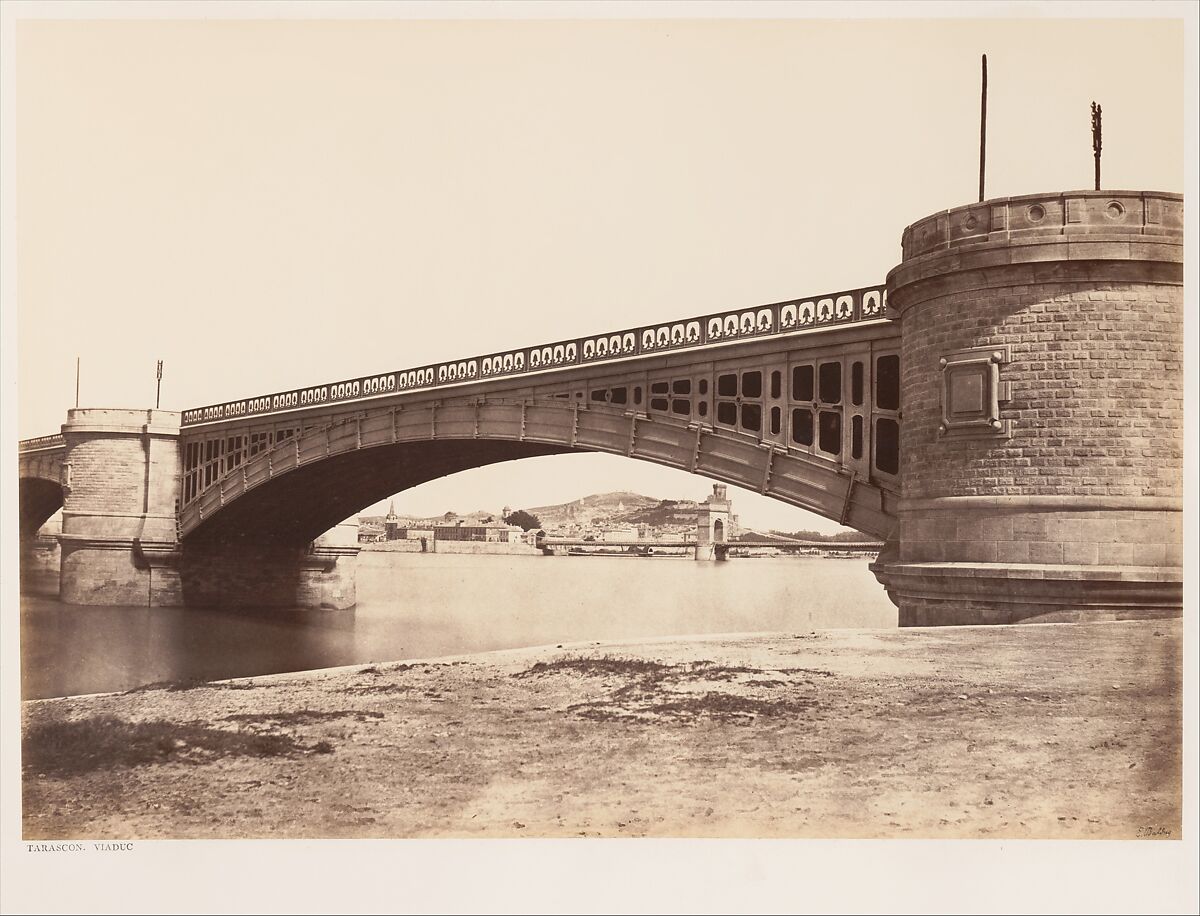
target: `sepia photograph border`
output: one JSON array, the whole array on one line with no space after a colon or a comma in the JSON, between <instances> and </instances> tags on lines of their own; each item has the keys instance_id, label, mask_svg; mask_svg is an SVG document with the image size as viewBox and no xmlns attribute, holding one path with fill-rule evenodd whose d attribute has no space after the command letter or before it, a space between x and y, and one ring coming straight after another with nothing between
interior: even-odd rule
<instances>
[{"instance_id":1,"label":"sepia photograph border","mask_svg":"<svg viewBox=\"0 0 1200 916\"><path fill-rule=\"evenodd\" d=\"M1196 907L1197 845L1196 562L1196 353L1197 225L1194 209L1187 209L1185 286L1187 351L1185 498L1184 838L1175 842L1100 841L782 840L550 840L136 841L129 850L39 852L21 838L19 594L17 568L16 369L19 347L16 323L15 24L26 18L328 18L747 18L1167 17L1185 20L1187 92L1186 197L1196 191L1197 14L1188 3L979 3L969 8L943 3L603 2L424 3L178 2L18 2L0 3L0 144L0 305L0 367L3 374L0 459L2 540L0 646L0 912L532 912L1183 912Z\"/></svg>"}]
</instances>

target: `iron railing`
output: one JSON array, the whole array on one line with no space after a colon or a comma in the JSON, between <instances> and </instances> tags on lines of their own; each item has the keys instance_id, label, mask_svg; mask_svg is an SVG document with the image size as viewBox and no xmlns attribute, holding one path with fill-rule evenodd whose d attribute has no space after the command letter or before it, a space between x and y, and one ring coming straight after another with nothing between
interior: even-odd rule
<instances>
[{"instance_id":1,"label":"iron railing","mask_svg":"<svg viewBox=\"0 0 1200 916\"><path fill-rule=\"evenodd\" d=\"M880 285L631 329L363 377L211 405L182 411L182 426L255 416L323 404L350 402L395 393L433 389L443 386L531 374L560 368L598 364L638 356L810 330L831 328L885 317L887 287Z\"/></svg>"}]
</instances>

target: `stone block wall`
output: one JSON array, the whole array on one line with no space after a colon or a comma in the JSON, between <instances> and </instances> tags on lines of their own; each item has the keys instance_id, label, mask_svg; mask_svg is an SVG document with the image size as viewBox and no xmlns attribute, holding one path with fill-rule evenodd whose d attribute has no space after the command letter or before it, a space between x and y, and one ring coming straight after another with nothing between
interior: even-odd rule
<instances>
[{"instance_id":1,"label":"stone block wall","mask_svg":"<svg viewBox=\"0 0 1200 916\"><path fill-rule=\"evenodd\" d=\"M902 377L904 412L902 439L904 494L906 498L984 495L1144 496L1182 498L1183 419L1183 294L1182 287L1088 281L1035 283L1033 266L1021 264L989 278L991 286L946 293L926 300L905 317ZM941 419L940 378L932 369L942 355L965 347L1008 347L1009 355L1001 374L1012 392L1002 411L1012 423L1010 436L993 440L945 439L932 449L921 445L936 440Z\"/></svg>"},{"instance_id":2,"label":"stone block wall","mask_svg":"<svg viewBox=\"0 0 1200 916\"><path fill-rule=\"evenodd\" d=\"M897 542L872 567L899 605L901 625L1005 622L1063 612L1132 613L1178 609L1182 602L1183 379L1182 198L1155 192L1070 192L982 202L922 220L904 232L905 261L889 274L889 302L901 326L901 493ZM976 355L993 364L981 385L997 394L998 410L989 421L956 426L948 412L945 367Z\"/></svg>"},{"instance_id":3,"label":"stone block wall","mask_svg":"<svg viewBox=\"0 0 1200 916\"><path fill-rule=\"evenodd\" d=\"M176 500L179 485L178 414L164 410L72 409L63 428L64 446L62 486L64 496L61 544L61 599L69 604L152 606L170 602L177 589L177 576L170 568L148 562L139 545L146 544L170 551L176 539Z\"/></svg>"}]
</instances>

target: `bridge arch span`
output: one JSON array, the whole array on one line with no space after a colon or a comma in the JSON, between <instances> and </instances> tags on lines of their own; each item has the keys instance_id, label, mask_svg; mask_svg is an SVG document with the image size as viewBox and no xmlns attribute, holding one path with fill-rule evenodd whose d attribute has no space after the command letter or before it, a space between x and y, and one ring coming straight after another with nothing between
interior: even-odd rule
<instances>
[{"instance_id":1,"label":"bridge arch span","mask_svg":"<svg viewBox=\"0 0 1200 916\"><path fill-rule=\"evenodd\" d=\"M64 490L62 484L62 469L61 448L49 451L21 454L19 461L19 532L22 539L31 538L64 504Z\"/></svg>"},{"instance_id":2,"label":"bridge arch span","mask_svg":"<svg viewBox=\"0 0 1200 916\"><path fill-rule=\"evenodd\" d=\"M223 475L179 513L182 543L228 543L243 539L300 545L308 542L362 508L401 490L466 469L527 457L578 452L610 453L657 463L756 491L885 539L893 532L896 496L829 463L760 441L746 434L598 404L580 404L554 398L470 400L403 408L383 408L309 430L256 455Z\"/></svg>"}]
</instances>

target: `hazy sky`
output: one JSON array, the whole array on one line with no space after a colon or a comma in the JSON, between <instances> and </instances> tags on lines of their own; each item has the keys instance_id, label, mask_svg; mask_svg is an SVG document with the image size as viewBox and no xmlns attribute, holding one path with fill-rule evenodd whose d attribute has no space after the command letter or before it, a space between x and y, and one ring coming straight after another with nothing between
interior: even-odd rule
<instances>
[{"instance_id":1,"label":"hazy sky","mask_svg":"<svg viewBox=\"0 0 1200 916\"><path fill-rule=\"evenodd\" d=\"M166 360L162 406L175 409L516 346L878 282L897 261L902 228L930 212L976 199L980 52L989 58L988 197L1091 186L1090 100L1104 107L1104 185L1111 188L1183 190L1183 29L1167 21L398 21L22 21L17 25L17 297L19 328L19 436L54 433L74 400L75 356L82 356L82 406L152 406L155 360ZM654 466L607 456L571 456L492 467L417 488L396 501L398 510L418 513L555 502L602 490L631 489L663 496L703 497L709 482ZM809 514L739 491L737 507L752 525L831 528Z\"/></svg>"}]
</instances>

